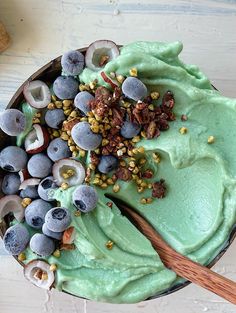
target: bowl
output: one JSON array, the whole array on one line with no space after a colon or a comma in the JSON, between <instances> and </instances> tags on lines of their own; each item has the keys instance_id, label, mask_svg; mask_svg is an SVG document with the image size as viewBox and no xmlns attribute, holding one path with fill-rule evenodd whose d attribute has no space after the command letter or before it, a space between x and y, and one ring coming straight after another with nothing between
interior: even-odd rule
<instances>
[{"instance_id":1,"label":"bowl","mask_svg":"<svg viewBox=\"0 0 236 313\"><path fill-rule=\"evenodd\" d=\"M55 78L61 74L61 55L53 60L42 67L27 79L19 88L13 96L8 105L7 104L7 109L12 108L16 108L20 105L24 98L23 93L23 89L26 83L33 80L38 79L49 83L55 80ZM214 258L214 259L206 266L210 268L217 263L227 250L230 246L236 236L236 227L234 227L231 232L228 239L225 243L224 247L220 251ZM185 287L191 283L188 281L183 281L183 282L176 284L168 289L151 297L145 300L149 300L165 296L177 291ZM5 134L0 130L0 150L6 146L11 143L11 138ZM8 226L10 221L9 216L6 216L4 220L0 224L0 235L2 238ZM87 48L82 48L77 50L84 54ZM4 175L4 171L0 169L0 181ZM25 265L16 258L18 257L14 257L18 263L19 263L23 266ZM62 292L69 293L64 291Z\"/></svg>"}]
</instances>

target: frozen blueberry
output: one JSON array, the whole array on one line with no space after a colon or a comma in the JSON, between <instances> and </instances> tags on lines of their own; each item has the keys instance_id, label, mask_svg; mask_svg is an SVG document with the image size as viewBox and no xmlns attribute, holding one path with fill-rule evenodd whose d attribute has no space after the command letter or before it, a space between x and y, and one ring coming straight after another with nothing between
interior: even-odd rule
<instances>
[{"instance_id":1,"label":"frozen blueberry","mask_svg":"<svg viewBox=\"0 0 236 313\"><path fill-rule=\"evenodd\" d=\"M38 193L40 198L46 201L53 201L54 199L52 195L49 193L52 192L54 188L55 190L57 187L53 179L53 176L49 176L49 177L44 178L40 183L38 187Z\"/></svg>"},{"instance_id":2,"label":"frozen blueberry","mask_svg":"<svg viewBox=\"0 0 236 313\"><path fill-rule=\"evenodd\" d=\"M134 137L139 134L139 133L141 130L141 126L139 124L130 122L131 121L125 121L122 126L120 132L123 137L129 139Z\"/></svg>"},{"instance_id":3,"label":"frozen blueberry","mask_svg":"<svg viewBox=\"0 0 236 313\"><path fill-rule=\"evenodd\" d=\"M55 129L59 129L63 122L66 118L66 117L63 110L61 109L55 109L51 110L47 110L45 116L45 121L48 126Z\"/></svg>"},{"instance_id":4,"label":"frozen blueberry","mask_svg":"<svg viewBox=\"0 0 236 313\"><path fill-rule=\"evenodd\" d=\"M4 176L2 183L2 190L4 194L9 195L17 194L19 190L19 187L21 183L19 175L14 173L12 173Z\"/></svg>"},{"instance_id":5,"label":"frozen blueberry","mask_svg":"<svg viewBox=\"0 0 236 313\"><path fill-rule=\"evenodd\" d=\"M73 77L67 76L60 76L54 81L53 86L53 90L56 96L61 99L73 99L76 95L78 91L78 83Z\"/></svg>"},{"instance_id":6,"label":"frozen blueberry","mask_svg":"<svg viewBox=\"0 0 236 313\"><path fill-rule=\"evenodd\" d=\"M78 122L72 129L71 134L72 138L76 144L77 145L81 148L85 150L94 150L101 144L102 138L100 134L96 134L92 132L90 128L90 124L87 122Z\"/></svg>"},{"instance_id":7,"label":"frozen blueberry","mask_svg":"<svg viewBox=\"0 0 236 313\"><path fill-rule=\"evenodd\" d=\"M28 162L27 167L29 174L33 177L39 178L43 178L47 176L51 173L52 167L52 162L47 156L42 153L38 153L33 155Z\"/></svg>"},{"instance_id":8,"label":"frozen blueberry","mask_svg":"<svg viewBox=\"0 0 236 313\"><path fill-rule=\"evenodd\" d=\"M20 133L24 131L26 124L26 119L24 114L20 111L16 109L7 109L0 114L0 128L7 134L11 136L16 136L20 134Z\"/></svg>"},{"instance_id":9,"label":"frozen blueberry","mask_svg":"<svg viewBox=\"0 0 236 313\"><path fill-rule=\"evenodd\" d=\"M33 201L26 207L25 214L25 219L27 224L32 227L38 229L40 229L44 223L46 214L52 207L53 206L49 203L41 199L38 199Z\"/></svg>"},{"instance_id":10,"label":"frozen blueberry","mask_svg":"<svg viewBox=\"0 0 236 313\"><path fill-rule=\"evenodd\" d=\"M52 140L49 145L47 149L47 153L50 159L55 162L61 159L69 157L72 155L67 143L68 142L60 138L55 138L57 139Z\"/></svg>"},{"instance_id":11,"label":"frozen blueberry","mask_svg":"<svg viewBox=\"0 0 236 313\"><path fill-rule=\"evenodd\" d=\"M26 167L27 161L27 156L26 152L22 149L16 146L8 146L1 151L0 156L0 165L4 170L12 172L17 172Z\"/></svg>"},{"instance_id":12,"label":"frozen blueberry","mask_svg":"<svg viewBox=\"0 0 236 313\"><path fill-rule=\"evenodd\" d=\"M72 197L73 203L77 208L79 210L85 213L90 211L94 209L96 207L98 200L98 196L96 191L93 187L85 185L79 185L74 191Z\"/></svg>"},{"instance_id":13,"label":"frozen blueberry","mask_svg":"<svg viewBox=\"0 0 236 313\"><path fill-rule=\"evenodd\" d=\"M45 217L45 221L46 227L50 230L54 232L62 232L70 225L71 221L71 216L69 210L65 208L61 207L55 207L48 211Z\"/></svg>"},{"instance_id":14,"label":"frozen blueberry","mask_svg":"<svg viewBox=\"0 0 236 313\"><path fill-rule=\"evenodd\" d=\"M37 187L35 186L27 186L25 189L21 190L20 195L21 198L27 198L34 199L39 198L38 191L37 192Z\"/></svg>"},{"instance_id":15,"label":"frozen blueberry","mask_svg":"<svg viewBox=\"0 0 236 313\"><path fill-rule=\"evenodd\" d=\"M94 96L89 93L90 92L84 91L80 91L76 96L74 100L74 105L81 111L86 115L91 110L89 106L89 101L94 100Z\"/></svg>"},{"instance_id":16,"label":"frozen blueberry","mask_svg":"<svg viewBox=\"0 0 236 313\"><path fill-rule=\"evenodd\" d=\"M105 174L108 173L113 170L118 166L118 162L117 158L111 155L107 155L105 156L101 156L100 161L100 163L98 165L98 169L100 172Z\"/></svg>"},{"instance_id":17,"label":"frozen blueberry","mask_svg":"<svg viewBox=\"0 0 236 313\"><path fill-rule=\"evenodd\" d=\"M136 101L141 100L147 96L147 90L146 86L142 83L142 81L135 77L127 77L124 81L122 85L122 91L126 97L127 97Z\"/></svg>"},{"instance_id":18,"label":"frozen blueberry","mask_svg":"<svg viewBox=\"0 0 236 313\"><path fill-rule=\"evenodd\" d=\"M63 232L54 232L48 229L45 223L44 223L42 227L42 231L44 235L45 234L47 236L57 240L61 240L63 235Z\"/></svg>"},{"instance_id":19,"label":"frozen blueberry","mask_svg":"<svg viewBox=\"0 0 236 313\"><path fill-rule=\"evenodd\" d=\"M26 249L28 243L30 239L30 236L28 230L21 224L17 224L8 228L3 238L4 245L6 249L9 253L13 255L17 255L19 254Z\"/></svg>"},{"instance_id":20,"label":"frozen blueberry","mask_svg":"<svg viewBox=\"0 0 236 313\"><path fill-rule=\"evenodd\" d=\"M65 73L72 76L79 75L82 71L84 67L84 56L81 52L74 50L66 52L62 55L61 62L62 68Z\"/></svg>"},{"instance_id":21,"label":"frozen blueberry","mask_svg":"<svg viewBox=\"0 0 236 313\"><path fill-rule=\"evenodd\" d=\"M37 233L33 235L30 241L30 248L33 252L42 257L45 257L50 255L54 252L55 248L55 244L53 240L45 235L43 234Z\"/></svg>"}]
</instances>

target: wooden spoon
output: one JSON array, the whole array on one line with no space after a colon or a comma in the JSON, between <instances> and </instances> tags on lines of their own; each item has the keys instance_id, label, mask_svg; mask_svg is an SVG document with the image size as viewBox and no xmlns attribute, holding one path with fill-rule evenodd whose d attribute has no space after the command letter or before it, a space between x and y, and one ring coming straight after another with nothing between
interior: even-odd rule
<instances>
[{"instance_id":1,"label":"wooden spoon","mask_svg":"<svg viewBox=\"0 0 236 313\"><path fill-rule=\"evenodd\" d=\"M236 283L214 272L208 268L201 265L191 260L177 252L167 244L157 232L153 228L146 220L133 210L129 208L121 202L117 203L117 205L126 216L132 220L137 227L150 241L155 250L157 251L162 261L166 267L174 271L178 275L212 292L234 304L236 304Z\"/></svg>"}]
</instances>

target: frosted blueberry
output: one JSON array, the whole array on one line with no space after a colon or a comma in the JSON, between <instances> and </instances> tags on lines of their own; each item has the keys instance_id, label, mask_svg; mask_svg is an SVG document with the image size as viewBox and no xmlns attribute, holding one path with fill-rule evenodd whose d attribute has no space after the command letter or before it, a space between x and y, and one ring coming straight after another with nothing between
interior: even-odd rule
<instances>
[{"instance_id":1,"label":"frosted blueberry","mask_svg":"<svg viewBox=\"0 0 236 313\"><path fill-rule=\"evenodd\" d=\"M124 81L122 85L122 91L126 97L127 97L136 101L141 100L147 96L147 90L146 86L142 83L142 81L135 77L127 77Z\"/></svg>"},{"instance_id":2,"label":"frosted blueberry","mask_svg":"<svg viewBox=\"0 0 236 313\"><path fill-rule=\"evenodd\" d=\"M53 189L57 189L57 185L54 182L53 176L49 176L49 177L44 178L40 183L38 187L38 194L40 198L46 201L53 201L54 199L52 195L51 196Z\"/></svg>"},{"instance_id":3,"label":"frosted blueberry","mask_svg":"<svg viewBox=\"0 0 236 313\"><path fill-rule=\"evenodd\" d=\"M46 155L42 153L38 153L33 155L28 162L27 167L29 173L32 177L43 178L47 176L51 173L52 167L52 162Z\"/></svg>"},{"instance_id":4,"label":"frosted blueberry","mask_svg":"<svg viewBox=\"0 0 236 313\"><path fill-rule=\"evenodd\" d=\"M94 96L92 95L87 91L80 91L76 96L74 100L74 105L82 112L86 115L90 110L91 112L89 105L89 101L94 100Z\"/></svg>"},{"instance_id":5,"label":"frosted blueberry","mask_svg":"<svg viewBox=\"0 0 236 313\"><path fill-rule=\"evenodd\" d=\"M3 238L4 245L6 250L11 254L13 255L17 255L19 254L26 249L28 243L30 239L30 236L28 230L21 224L17 224L8 228Z\"/></svg>"},{"instance_id":6,"label":"frosted blueberry","mask_svg":"<svg viewBox=\"0 0 236 313\"><path fill-rule=\"evenodd\" d=\"M47 153L50 159L55 162L61 159L70 157L72 155L67 143L68 142L60 138L56 138L51 141L47 149Z\"/></svg>"},{"instance_id":7,"label":"frosted blueberry","mask_svg":"<svg viewBox=\"0 0 236 313\"><path fill-rule=\"evenodd\" d=\"M8 146L1 151L0 156L0 165L4 170L12 172L17 172L26 167L27 161L27 156L26 152L22 149L16 146Z\"/></svg>"},{"instance_id":8,"label":"frosted blueberry","mask_svg":"<svg viewBox=\"0 0 236 313\"><path fill-rule=\"evenodd\" d=\"M41 199L38 199L33 201L26 207L25 214L25 219L27 224L32 227L38 229L40 229L44 223L46 214L52 207L53 206L49 203Z\"/></svg>"},{"instance_id":9,"label":"frosted blueberry","mask_svg":"<svg viewBox=\"0 0 236 313\"><path fill-rule=\"evenodd\" d=\"M30 249L35 253L40 256L45 257L50 255L54 252L55 248L55 244L53 240L45 235L43 234L37 233L33 235L30 241Z\"/></svg>"},{"instance_id":10,"label":"frosted blueberry","mask_svg":"<svg viewBox=\"0 0 236 313\"><path fill-rule=\"evenodd\" d=\"M139 134L139 133L141 130L141 126L139 124L130 122L131 121L124 121L124 122L121 128L120 132L123 137L129 139L134 137Z\"/></svg>"},{"instance_id":11,"label":"frosted blueberry","mask_svg":"<svg viewBox=\"0 0 236 313\"><path fill-rule=\"evenodd\" d=\"M7 134L11 136L16 136L20 134L20 133L24 131L26 124L26 119L24 114L20 111L16 109L8 109L0 113L0 128Z\"/></svg>"},{"instance_id":12,"label":"frosted blueberry","mask_svg":"<svg viewBox=\"0 0 236 313\"><path fill-rule=\"evenodd\" d=\"M9 195L17 194L19 190L19 187L21 183L19 175L14 173L12 173L4 176L2 183L2 190L4 194Z\"/></svg>"},{"instance_id":13,"label":"frosted blueberry","mask_svg":"<svg viewBox=\"0 0 236 313\"><path fill-rule=\"evenodd\" d=\"M45 234L47 236L57 240L61 240L63 235L63 232L54 232L48 229L45 223L44 223L42 227L42 231L44 235Z\"/></svg>"},{"instance_id":14,"label":"frosted blueberry","mask_svg":"<svg viewBox=\"0 0 236 313\"><path fill-rule=\"evenodd\" d=\"M79 185L74 191L72 197L73 203L76 207L80 211L85 213L90 211L94 209L96 207L98 200L98 195L96 191L93 187L85 185Z\"/></svg>"},{"instance_id":15,"label":"frosted blueberry","mask_svg":"<svg viewBox=\"0 0 236 313\"><path fill-rule=\"evenodd\" d=\"M67 76L60 76L54 81L53 86L53 90L56 96L61 99L63 100L66 99L73 99L76 95L78 91L78 87L79 87L78 83L73 77Z\"/></svg>"},{"instance_id":16,"label":"frosted blueberry","mask_svg":"<svg viewBox=\"0 0 236 313\"><path fill-rule=\"evenodd\" d=\"M47 110L45 116L45 121L48 126L54 129L59 129L63 122L66 118L66 117L63 110L61 109L55 109L51 110Z\"/></svg>"},{"instance_id":17,"label":"frosted blueberry","mask_svg":"<svg viewBox=\"0 0 236 313\"><path fill-rule=\"evenodd\" d=\"M114 156L108 155L106 156L101 156L100 161L100 163L98 165L98 170L102 173L106 174L115 169L118 165L118 160Z\"/></svg>"},{"instance_id":18,"label":"frosted blueberry","mask_svg":"<svg viewBox=\"0 0 236 313\"><path fill-rule=\"evenodd\" d=\"M55 207L48 211L45 217L45 221L46 227L50 230L54 232L62 232L70 225L71 221L71 216L69 210L65 208L61 207Z\"/></svg>"},{"instance_id":19,"label":"frosted blueberry","mask_svg":"<svg viewBox=\"0 0 236 313\"><path fill-rule=\"evenodd\" d=\"M63 54L61 59L61 63L63 71L67 74L73 76L79 75L82 71L84 67L84 56L81 52L74 50L70 51L69 51Z\"/></svg>"},{"instance_id":20,"label":"frosted blueberry","mask_svg":"<svg viewBox=\"0 0 236 313\"><path fill-rule=\"evenodd\" d=\"M94 134L90 128L90 124L87 122L78 122L72 129L71 134L72 138L76 144L77 145L81 148L85 150L94 150L101 144L102 138L100 134Z\"/></svg>"}]
</instances>

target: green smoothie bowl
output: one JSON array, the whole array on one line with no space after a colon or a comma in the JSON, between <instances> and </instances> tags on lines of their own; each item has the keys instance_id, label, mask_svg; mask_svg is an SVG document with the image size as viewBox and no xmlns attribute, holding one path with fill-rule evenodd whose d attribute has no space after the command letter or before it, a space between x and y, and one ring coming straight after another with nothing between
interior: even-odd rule
<instances>
[{"instance_id":1,"label":"green smoothie bowl","mask_svg":"<svg viewBox=\"0 0 236 313\"><path fill-rule=\"evenodd\" d=\"M16 92L5 111L0 114L1 140L0 165L1 169L0 232L6 249L24 268L24 276L36 286L46 289L54 288L78 297L97 301L115 303L134 303L167 295L190 284L164 265L149 241L120 211L117 205L120 200L141 214L163 237L175 250L195 261L211 267L220 259L235 238L236 210L236 167L234 126L236 118L236 100L224 97L213 87L207 77L195 65L186 65L178 57L183 48L181 43L146 42L142 41L120 46L109 40L98 40L86 48L70 51L48 63L31 76Z\"/></svg>"}]
</instances>

